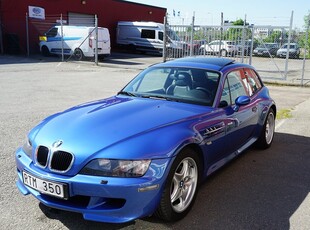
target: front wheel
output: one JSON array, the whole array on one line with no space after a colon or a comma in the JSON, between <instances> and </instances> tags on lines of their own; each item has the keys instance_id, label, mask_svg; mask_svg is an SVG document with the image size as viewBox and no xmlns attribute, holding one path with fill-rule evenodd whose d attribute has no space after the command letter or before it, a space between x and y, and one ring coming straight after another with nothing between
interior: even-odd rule
<instances>
[{"instance_id":1,"label":"front wheel","mask_svg":"<svg viewBox=\"0 0 310 230\"><path fill-rule=\"evenodd\" d=\"M41 49L42 55L46 57L50 55L49 49L45 46L44 45Z\"/></svg>"},{"instance_id":2,"label":"front wheel","mask_svg":"<svg viewBox=\"0 0 310 230\"><path fill-rule=\"evenodd\" d=\"M201 167L199 158L196 152L191 149L187 148L181 151L174 161L170 170L165 186L161 199L160 204L158 208L155 213L158 217L167 221L175 221L180 219L184 217L190 210L194 203L197 193L200 176L200 171Z\"/></svg>"},{"instance_id":3,"label":"front wheel","mask_svg":"<svg viewBox=\"0 0 310 230\"><path fill-rule=\"evenodd\" d=\"M227 55L227 51L224 49L220 51L220 56L222 57L226 57Z\"/></svg>"},{"instance_id":4,"label":"front wheel","mask_svg":"<svg viewBox=\"0 0 310 230\"><path fill-rule=\"evenodd\" d=\"M275 111L271 108L268 113L264 124L263 129L256 143L256 146L261 149L266 149L270 147L272 143L274 135L275 129Z\"/></svg>"}]
</instances>

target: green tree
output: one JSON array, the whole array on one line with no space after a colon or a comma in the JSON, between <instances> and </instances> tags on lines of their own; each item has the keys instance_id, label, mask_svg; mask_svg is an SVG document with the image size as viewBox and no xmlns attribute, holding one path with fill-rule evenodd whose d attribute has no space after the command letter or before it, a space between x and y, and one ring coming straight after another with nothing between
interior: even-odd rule
<instances>
[{"instance_id":1,"label":"green tree","mask_svg":"<svg viewBox=\"0 0 310 230\"><path fill-rule=\"evenodd\" d=\"M240 42L244 35L244 39L246 40L250 39L252 34L251 35L251 30L248 28L247 27L249 24L244 22L244 20L240 19L238 19L231 24L234 26L239 26L236 28L229 28L226 33L226 36L229 40L238 41ZM243 29L244 23L246 27Z\"/></svg>"},{"instance_id":2,"label":"green tree","mask_svg":"<svg viewBox=\"0 0 310 230\"><path fill-rule=\"evenodd\" d=\"M265 42L277 43L282 40L284 41L287 37L287 33L282 34L282 32L280 31L273 31L270 35L263 40Z\"/></svg>"},{"instance_id":3,"label":"green tree","mask_svg":"<svg viewBox=\"0 0 310 230\"><path fill-rule=\"evenodd\" d=\"M304 16L304 20L305 24L304 25L305 31L303 32L299 41L299 45L303 48L305 48L307 52L307 58L310 58L310 28L310 10L307 15ZM306 41L306 35L308 32L308 38Z\"/></svg>"}]
</instances>

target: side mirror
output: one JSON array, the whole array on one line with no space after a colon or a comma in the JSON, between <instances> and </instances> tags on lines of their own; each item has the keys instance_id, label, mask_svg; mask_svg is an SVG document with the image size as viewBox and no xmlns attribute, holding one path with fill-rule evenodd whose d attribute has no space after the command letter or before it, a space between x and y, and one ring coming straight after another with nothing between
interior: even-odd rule
<instances>
[{"instance_id":1,"label":"side mirror","mask_svg":"<svg viewBox=\"0 0 310 230\"><path fill-rule=\"evenodd\" d=\"M239 109L241 105L242 106L249 104L251 100L249 96L238 96L240 97L236 98L235 103L235 107L234 105L233 109L236 113Z\"/></svg>"}]
</instances>

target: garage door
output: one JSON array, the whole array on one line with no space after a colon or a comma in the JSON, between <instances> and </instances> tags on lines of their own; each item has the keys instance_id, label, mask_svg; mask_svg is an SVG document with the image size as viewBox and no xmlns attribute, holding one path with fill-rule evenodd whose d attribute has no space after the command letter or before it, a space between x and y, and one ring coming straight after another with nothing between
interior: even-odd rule
<instances>
[{"instance_id":1,"label":"garage door","mask_svg":"<svg viewBox=\"0 0 310 230\"><path fill-rule=\"evenodd\" d=\"M89 26L94 26L95 24L95 15L89 14L71 13L69 11L68 17L69 21L68 19L69 25Z\"/></svg>"}]
</instances>

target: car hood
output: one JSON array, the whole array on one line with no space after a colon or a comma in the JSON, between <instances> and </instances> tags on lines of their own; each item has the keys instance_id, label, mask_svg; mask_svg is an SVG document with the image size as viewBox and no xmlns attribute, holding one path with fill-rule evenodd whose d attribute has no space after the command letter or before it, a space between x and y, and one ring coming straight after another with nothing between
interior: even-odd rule
<instances>
[{"instance_id":1,"label":"car hood","mask_svg":"<svg viewBox=\"0 0 310 230\"><path fill-rule=\"evenodd\" d=\"M280 52L286 52L287 50L287 48L281 48L277 51ZM290 52L294 52L298 50L294 48L290 48L289 51Z\"/></svg>"},{"instance_id":2,"label":"car hood","mask_svg":"<svg viewBox=\"0 0 310 230\"><path fill-rule=\"evenodd\" d=\"M138 98L122 96L116 96L107 99L77 106L50 117L41 122L30 134L30 138L36 146L43 145L51 148L56 141L61 140L63 144L59 147L63 150L74 153L75 157L88 157L110 146L129 139L169 125L176 124L193 118L198 114L210 112L213 108L204 106L161 100L145 98Z\"/></svg>"}]
</instances>

